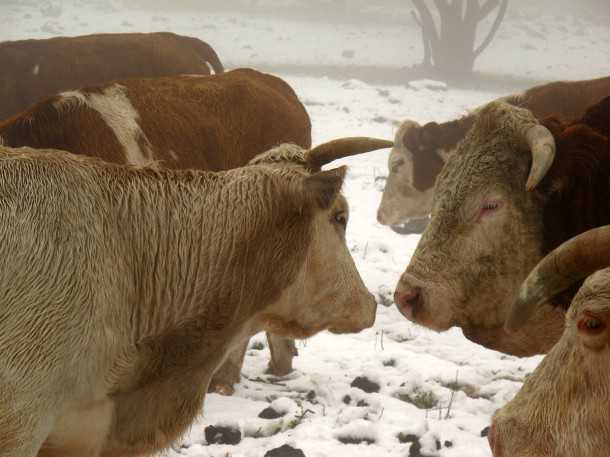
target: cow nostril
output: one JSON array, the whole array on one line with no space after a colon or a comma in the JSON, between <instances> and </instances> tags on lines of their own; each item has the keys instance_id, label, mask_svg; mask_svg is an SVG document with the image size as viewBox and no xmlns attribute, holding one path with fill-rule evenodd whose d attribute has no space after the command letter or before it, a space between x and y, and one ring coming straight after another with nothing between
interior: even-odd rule
<instances>
[{"instance_id":1,"label":"cow nostril","mask_svg":"<svg viewBox=\"0 0 610 457\"><path fill-rule=\"evenodd\" d=\"M395 295L395 302L400 306L404 308L409 308L414 309L422 304L421 287L412 287L402 291L397 291Z\"/></svg>"}]
</instances>

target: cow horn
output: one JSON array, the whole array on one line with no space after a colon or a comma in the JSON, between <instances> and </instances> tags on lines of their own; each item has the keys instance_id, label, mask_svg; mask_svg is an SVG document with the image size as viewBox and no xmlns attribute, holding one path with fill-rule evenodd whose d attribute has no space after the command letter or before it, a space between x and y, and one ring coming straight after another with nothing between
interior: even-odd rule
<instances>
[{"instance_id":1,"label":"cow horn","mask_svg":"<svg viewBox=\"0 0 610 457\"><path fill-rule=\"evenodd\" d=\"M309 166L313 169L319 170L322 166L335 160L341 158L386 148L391 148L394 144L392 141L374 138L364 137L348 137L321 144L306 152L305 158Z\"/></svg>"},{"instance_id":2,"label":"cow horn","mask_svg":"<svg viewBox=\"0 0 610 457\"><path fill-rule=\"evenodd\" d=\"M544 177L553 163L556 148L554 138L549 130L544 126L537 124L527 129L525 133L525 138L532 154L532 163L526 185L526 189L529 191L534 189Z\"/></svg>"},{"instance_id":3,"label":"cow horn","mask_svg":"<svg viewBox=\"0 0 610 457\"><path fill-rule=\"evenodd\" d=\"M517 299L509 312L504 328L509 332L513 332L521 328L533 313L537 307L568 287L596 271L610 266L610 224L590 230L568 240L543 258L530 273L522 285Z\"/></svg>"}]
</instances>

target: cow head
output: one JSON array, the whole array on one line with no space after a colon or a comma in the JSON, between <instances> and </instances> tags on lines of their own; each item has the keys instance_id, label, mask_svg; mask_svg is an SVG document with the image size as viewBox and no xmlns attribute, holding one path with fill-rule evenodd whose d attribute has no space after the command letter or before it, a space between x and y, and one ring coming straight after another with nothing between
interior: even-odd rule
<instances>
[{"instance_id":1,"label":"cow head","mask_svg":"<svg viewBox=\"0 0 610 457\"><path fill-rule=\"evenodd\" d=\"M394 146L388 160L388 175L378 211L377 219L381 224L390 226L400 232L402 224L406 223L409 219L416 219L427 218L432 206L435 179L445 163L449 150L453 148L458 139L456 135L457 123L447 123L440 125L434 121L421 126L416 122L408 120L403 122L396 133Z\"/></svg>"},{"instance_id":2,"label":"cow head","mask_svg":"<svg viewBox=\"0 0 610 457\"><path fill-rule=\"evenodd\" d=\"M345 237L349 215L347 200L339 193L346 169L343 167L328 171L319 171L322 165L337 158L391 146L391 142L366 138L350 138L326 143L308 151L294 145L283 145L254 158L250 163L285 170L289 169L302 175L302 180L293 194L312 218L310 239L304 261L293 283L282 291L282 295L257 318L262 328L273 333L289 337L304 338L326 329L336 333L355 332L371 326L375 320L376 303L374 298L366 289L348 249Z\"/></svg>"},{"instance_id":3,"label":"cow head","mask_svg":"<svg viewBox=\"0 0 610 457\"><path fill-rule=\"evenodd\" d=\"M598 271L588 278L575 296L566 317L565 329L562 337L535 371L526 381L516 397L495 414L489 438L494 457L522 457L605 456L610 445L610 393L607 368L610 364L610 267ZM521 288L518 300L513 308L509 326L513 329L521 325L521 313L545 300L597 269L610 265L610 226L587 232L572 239L550 254L532 271Z\"/></svg>"},{"instance_id":4,"label":"cow head","mask_svg":"<svg viewBox=\"0 0 610 457\"><path fill-rule=\"evenodd\" d=\"M441 331L457 325L463 328L466 334L469 328L501 328L515 291L541 255L542 196L530 190L535 188L553 162L555 144L551 133L539 124L529 111L511 106L503 102L492 102L480 111L475 124L464 140L450 156L437 181L430 223L424 233L409 264L396 289L395 300L400 310L407 318L430 328Z\"/></svg>"}]
</instances>

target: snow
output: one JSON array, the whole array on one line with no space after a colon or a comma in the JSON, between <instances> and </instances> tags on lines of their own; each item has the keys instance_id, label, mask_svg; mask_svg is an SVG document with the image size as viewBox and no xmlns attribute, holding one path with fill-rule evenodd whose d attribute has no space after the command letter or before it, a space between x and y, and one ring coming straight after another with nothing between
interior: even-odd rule
<instances>
[{"instance_id":1,"label":"snow","mask_svg":"<svg viewBox=\"0 0 610 457\"><path fill-rule=\"evenodd\" d=\"M287 444L302 449L307 457L408 457L412 444L399 442L398 434L418 436L423 455L443 457L489 457L488 443L480 432L489 424L490 416L517 392L526 376L542 358L518 358L487 350L466 340L458 328L439 334L407 322L393 306L379 306L375 326L358 334L337 336L325 333L298 343L299 355L295 360L295 372L278 380L264 373L270 353L261 334L252 339L265 345L263 350L248 349L241 382L232 398L208 394L203 415L168 455L202 457L262 457L268 450ZM419 30L410 23L358 24L315 23L223 13L196 14L122 10L119 2L106 2L106 8L85 7L82 2L56 2L44 14L36 7L0 2L0 40L49 37L56 34L77 35L85 33L168 30L200 37L214 46L228 68L240 66L277 66L304 103L312 119L314 144L340 137L367 135L391 139L399 121L409 118L422 122L452 119L506 92L458 89L441 82L424 81L383 84L358 79L318 76L325 66L349 68L353 65L391 72L420 60ZM490 49L477 62L478 71L539 79L569 79L590 78L608 73L610 30L574 18L522 13L518 19L510 14ZM350 167L343 191L351 204L347 243L368 288L391 302L391 294L420 237L399 235L375 222L389 150L337 161ZM241 430L243 439L237 446L205 444L204 428L209 425L230 425ZM366 393L349 385L357 376L365 376L381 385L379 393ZM257 416L270 405L285 416L269 420ZM343 444L339 439L370 440L371 444ZM306 66L311 66L317 76L307 76Z\"/></svg>"}]
</instances>

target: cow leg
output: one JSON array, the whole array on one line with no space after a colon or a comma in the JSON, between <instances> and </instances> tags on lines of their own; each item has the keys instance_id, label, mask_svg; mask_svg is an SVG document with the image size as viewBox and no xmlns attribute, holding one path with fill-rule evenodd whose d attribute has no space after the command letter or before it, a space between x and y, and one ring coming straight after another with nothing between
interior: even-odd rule
<instances>
[{"instance_id":1,"label":"cow leg","mask_svg":"<svg viewBox=\"0 0 610 457\"><path fill-rule=\"evenodd\" d=\"M271 356L267 372L277 376L282 376L286 375L292 371L292 361L294 356L299 355L293 339L287 338L272 334L267 332L266 334L270 350Z\"/></svg>"},{"instance_id":2,"label":"cow leg","mask_svg":"<svg viewBox=\"0 0 610 457\"><path fill-rule=\"evenodd\" d=\"M40 405L35 399L25 397L21 391L3 380L0 372L0 456L5 457L36 457L41 446L52 427L52 415Z\"/></svg>"},{"instance_id":3,"label":"cow leg","mask_svg":"<svg viewBox=\"0 0 610 457\"><path fill-rule=\"evenodd\" d=\"M164 381L157 383L153 382L139 389L115 396L113 422L100 457L121 457L150 455L168 448L191 426L196 417L201 414L205 395L205 390L210 378L203 372L192 372L190 373L178 373Z\"/></svg>"},{"instance_id":4,"label":"cow leg","mask_svg":"<svg viewBox=\"0 0 610 457\"><path fill-rule=\"evenodd\" d=\"M234 391L233 385L240 382L241 376L241 370L249 341L249 339L245 339L245 341L239 344L236 348L231 351L224 362L215 372L209 387L208 391L225 395L232 395Z\"/></svg>"},{"instance_id":5,"label":"cow leg","mask_svg":"<svg viewBox=\"0 0 610 457\"><path fill-rule=\"evenodd\" d=\"M93 404L87 408L70 413L58 420L51 434L39 452L38 457L98 457L107 439L112 422L113 414L113 401L105 400Z\"/></svg>"}]
</instances>

